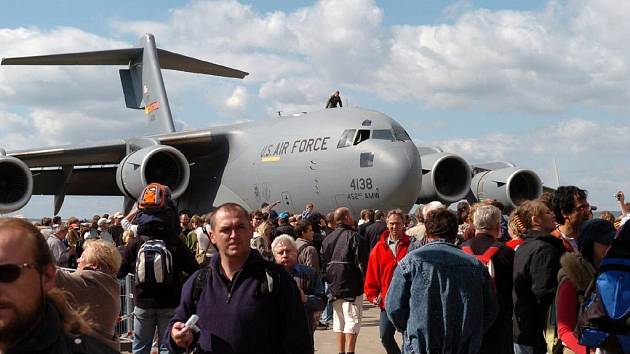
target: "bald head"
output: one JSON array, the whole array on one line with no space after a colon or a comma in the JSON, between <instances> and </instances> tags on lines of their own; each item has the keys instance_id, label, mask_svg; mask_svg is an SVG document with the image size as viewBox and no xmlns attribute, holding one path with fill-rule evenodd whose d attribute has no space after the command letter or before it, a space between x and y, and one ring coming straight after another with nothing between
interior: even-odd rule
<instances>
[{"instance_id":1,"label":"bald head","mask_svg":"<svg viewBox=\"0 0 630 354\"><path fill-rule=\"evenodd\" d=\"M351 225L353 223L349 208L343 207L339 207L341 208L336 209L334 213L334 219L337 225L341 223L347 225Z\"/></svg>"}]
</instances>

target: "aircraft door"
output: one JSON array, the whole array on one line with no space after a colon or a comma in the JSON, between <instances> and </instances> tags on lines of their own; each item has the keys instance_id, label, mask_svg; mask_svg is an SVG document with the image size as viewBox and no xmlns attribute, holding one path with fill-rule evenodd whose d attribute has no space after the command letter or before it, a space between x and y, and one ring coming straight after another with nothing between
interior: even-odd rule
<instances>
[{"instance_id":1,"label":"aircraft door","mask_svg":"<svg viewBox=\"0 0 630 354\"><path fill-rule=\"evenodd\" d=\"M291 198L291 197L288 191L285 191L281 193L281 201L283 209L284 210L290 211L294 210L293 208L293 204Z\"/></svg>"}]
</instances>

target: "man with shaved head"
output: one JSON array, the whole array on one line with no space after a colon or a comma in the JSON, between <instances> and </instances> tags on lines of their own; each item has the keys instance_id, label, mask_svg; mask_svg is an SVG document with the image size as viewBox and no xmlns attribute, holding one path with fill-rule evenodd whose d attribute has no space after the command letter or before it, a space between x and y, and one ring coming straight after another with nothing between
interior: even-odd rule
<instances>
[{"instance_id":1,"label":"man with shaved head","mask_svg":"<svg viewBox=\"0 0 630 354\"><path fill-rule=\"evenodd\" d=\"M182 289L181 302L170 322L168 343L170 351L176 353L196 349L198 353L238 353L261 354L298 353L313 354L313 349L306 315L296 283L286 271L274 263L264 260L260 254L250 248L250 241L253 235L253 228L247 211L236 203L225 203L217 208L210 216L210 238L220 252L212 257L208 265L192 275ZM197 330L185 323L194 314L198 315Z\"/></svg>"},{"instance_id":2,"label":"man with shaved head","mask_svg":"<svg viewBox=\"0 0 630 354\"><path fill-rule=\"evenodd\" d=\"M354 354L357 337L360 330L362 314L363 288L363 274L360 264L360 243L358 234L354 229L354 221L348 208L339 208L335 210L334 217L336 224L336 229L324 239L322 248L325 277L329 285L333 306L333 330L336 334L338 353Z\"/></svg>"}]
</instances>

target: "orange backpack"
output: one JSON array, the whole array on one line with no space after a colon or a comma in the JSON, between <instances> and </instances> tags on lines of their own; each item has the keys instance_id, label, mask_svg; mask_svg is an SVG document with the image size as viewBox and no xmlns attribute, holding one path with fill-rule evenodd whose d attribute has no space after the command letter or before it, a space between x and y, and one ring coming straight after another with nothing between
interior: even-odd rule
<instances>
[{"instance_id":1,"label":"orange backpack","mask_svg":"<svg viewBox=\"0 0 630 354\"><path fill-rule=\"evenodd\" d=\"M157 183L151 183L145 187L139 198L138 203L138 209L148 212L159 210L165 206L167 201L170 197L170 192L168 187L164 185Z\"/></svg>"}]
</instances>

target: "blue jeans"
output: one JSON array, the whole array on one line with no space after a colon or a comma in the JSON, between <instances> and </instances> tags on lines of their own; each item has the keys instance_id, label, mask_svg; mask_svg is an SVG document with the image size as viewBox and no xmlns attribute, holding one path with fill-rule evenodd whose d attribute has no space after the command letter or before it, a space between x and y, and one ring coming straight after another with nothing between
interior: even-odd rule
<instances>
[{"instance_id":1,"label":"blue jeans","mask_svg":"<svg viewBox=\"0 0 630 354\"><path fill-rule=\"evenodd\" d=\"M321 323L327 324L332 323L333 315L333 310L332 303L329 301L321 315L320 322ZM326 282L324 283L325 287L325 293L327 296L330 294L329 283Z\"/></svg>"},{"instance_id":2,"label":"blue jeans","mask_svg":"<svg viewBox=\"0 0 630 354\"><path fill-rule=\"evenodd\" d=\"M175 310L174 308L143 309L136 306L134 309L134 333L132 349L133 354L150 354L157 327L158 339L158 349L160 354L169 354L168 349L162 345L164 335L170 335L166 333L169 321L173 315Z\"/></svg>"},{"instance_id":3,"label":"blue jeans","mask_svg":"<svg viewBox=\"0 0 630 354\"><path fill-rule=\"evenodd\" d=\"M382 344L388 354L400 354L401 351L396 342L394 336L396 332L395 328L387 316L387 314L385 311L381 310L380 314L379 329L380 336Z\"/></svg>"}]
</instances>

